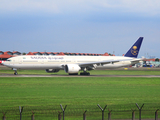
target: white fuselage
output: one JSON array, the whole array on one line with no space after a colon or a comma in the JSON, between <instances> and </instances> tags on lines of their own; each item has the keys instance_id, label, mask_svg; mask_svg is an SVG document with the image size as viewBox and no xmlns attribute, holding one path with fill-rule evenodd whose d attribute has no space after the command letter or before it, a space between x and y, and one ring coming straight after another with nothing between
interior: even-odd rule
<instances>
[{"instance_id":1,"label":"white fuselage","mask_svg":"<svg viewBox=\"0 0 160 120\"><path fill-rule=\"evenodd\" d=\"M102 65L100 64L96 66L96 69L116 68L121 67L129 66L133 64L140 62L134 62L134 58L121 56L117 57L118 56L57 56L37 55L22 55L24 56L19 56L10 58L2 64L11 68L20 69L60 69L60 70L64 69L63 66L67 64L76 64L87 63L91 63L101 61L111 60L109 61L116 60L120 60L120 62L105 64Z\"/></svg>"}]
</instances>

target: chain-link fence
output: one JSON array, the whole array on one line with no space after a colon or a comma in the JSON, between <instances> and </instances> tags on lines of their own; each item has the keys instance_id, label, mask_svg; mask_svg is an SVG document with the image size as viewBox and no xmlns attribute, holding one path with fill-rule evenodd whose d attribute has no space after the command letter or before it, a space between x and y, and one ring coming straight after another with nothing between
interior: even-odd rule
<instances>
[{"instance_id":1,"label":"chain-link fence","mask_svg":"<svg viewBox=\"0 0 160 120\"><path fill-rule=\"evenodd\" d=\"M2 118L2 120L64 120L62 119L69 120L102 120L127 119L133 120L136 119L147 119L158 120L158 111L160 107L160 104L156 104L148 103L143 104L138 103L140 104L133 104L113 105L98 105L100 104L94 105L60 105L40 106L27 106L7 107L1 107L0 110Z\"/></svg>"}]
</instances>

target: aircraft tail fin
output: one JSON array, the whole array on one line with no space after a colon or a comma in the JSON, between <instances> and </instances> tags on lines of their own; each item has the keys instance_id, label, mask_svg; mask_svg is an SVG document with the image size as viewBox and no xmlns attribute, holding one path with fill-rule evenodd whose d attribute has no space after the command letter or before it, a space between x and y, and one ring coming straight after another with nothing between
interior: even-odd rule
<instances>
[{"instance_id":1,"label":"aircraft tail fin","mask_svg":"<svg viewBox=\"0 0 160 120\"><path fill-rule=\"evenodd\" d=\"M143 37L139 37L139 38L128 51L124 56L127 57L132 57L137 58L139 52L143 39Z\"/></svg>"}]
</instances>

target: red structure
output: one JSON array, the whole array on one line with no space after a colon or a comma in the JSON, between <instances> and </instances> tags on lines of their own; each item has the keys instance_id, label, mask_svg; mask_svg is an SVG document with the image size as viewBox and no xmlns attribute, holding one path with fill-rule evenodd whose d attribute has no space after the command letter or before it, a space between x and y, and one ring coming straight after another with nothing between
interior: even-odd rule
<instances>
[{"instance_id":1,"label":"red structure","mask_svg":"<svg viewBox=\"0 0 160 120\"><path fill-rule=\"evenodd\" d=\"M108 53L102 54L87 53L72 53L64 52L66 53L62 52L30 52L25 55L69 55L84 56L109 56L109 54ZM5 60L11 57L17 56L18 55L22 55L20 52L16 51L10 52L12 51L5 51L7 52L0 51L0 60Z\"/></svg>"},{"instance_id":2,"label":"red structure","mask_svg":"<svg viewBox=\"0 0 160 120\"><path fill-rule=\"evenodd\" d=\"M62 52L61 52L57 55L66 55Z\"/></svg>"},{"instance_id":3,"label":"red structure","mask_svg":"<svg viewBox=\"0 0 160 120\"><path fill-rule=\"evenodd\" d=\"M31 52L30 52L26 55L35 55Z\"/></svg>"},{"instance_id":4,"label":"red structure","mask_svg":"<svg viewBox=\"0 0 160 120\"><path fill-rule=\"evenodd\" d=\"M5 60L11 57L13 57L13 53L9 51L4 52L0 51L0 60Z\"/></svg>"},{"instance_id":5,"label":"red structure","mask_svg":"<svg viewBox=\"0 0 160 120\"><path fill-rule=\"evenodd\" d=\"M108 55L110 54L106 53L101 56L110 56Z\"/></svg>"}]
</instances>

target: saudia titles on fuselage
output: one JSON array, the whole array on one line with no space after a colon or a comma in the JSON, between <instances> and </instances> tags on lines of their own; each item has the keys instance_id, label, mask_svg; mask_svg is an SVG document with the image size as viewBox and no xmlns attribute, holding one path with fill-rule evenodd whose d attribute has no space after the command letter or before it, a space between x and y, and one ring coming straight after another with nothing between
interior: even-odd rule
<instances>
[{"instance_id":1,"label":"saudia titles on fuselage","mask_svg":"<svg viewBox=\"0 0 160 120\"><path fill-rule=\"evenodd\" d=\"M138 53L137 46L133 46L132 50L131 48L131 52L133 55L137 55Z\"/></svg>"},{"instance_id":2,"label":"saudia titles on fuselage","mask_svg":"<svg viewBox=\"0 0 160 120\"><path fill-rule=\"evenodd\" d=\"M63 57L51 57L39 56L32 56L29 58L34 59L42 59L55 60L61 60L65 58ZM27 59L25 57L22 59Z\"/></svg>"}]
</instances>

